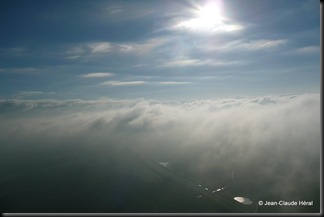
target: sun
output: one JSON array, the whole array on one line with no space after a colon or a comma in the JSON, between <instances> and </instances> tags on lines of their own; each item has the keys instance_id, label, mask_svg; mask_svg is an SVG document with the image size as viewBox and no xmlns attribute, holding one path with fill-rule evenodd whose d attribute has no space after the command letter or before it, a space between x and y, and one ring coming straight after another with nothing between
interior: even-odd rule
<instances>
[{"instance_id":1,"label":"sun","mask_svg":"<svg viewBox=\"0 0 324 217\"><path fill-rule=\"evenodd\" d=\"M211 30L216 28L220 26L224 20L221 9L220 8L216 3L210 3L203 6L197 6L197 7L194 11L194 17L188 20L182 21L184 22L179 23L179 26L181 26L185 28L196 30Z\"/></svg>"},{"instance_id":2,"label":"sun","mask_svg":"<svg viewBox=\"0 0 324 217\"><path fill-rule=\"evenodd\" d=\"M222 23L224 19L220 8L216 3L210 3L205 6L198 9L197 13L198 17L196 19L197 24L202 27L211 28Z\"/></svg>"},{"instance_id":3,"label":"sun","mask_svg":"<svg viewBox=\"0 0 324 217\"><path fill-rule=\"evenodd\" d=\"M193 18L182 21L178 23L176 27L188 29L198 31L213 31L211 32L217 31L221 31L225 32L234 31L241 29L242 28L238 25L229 24L227 19L224 14L224 12L222 6L223 5L218 2L214 2L201 6L197 6L193 11Z\"/></svg>"}]
</instances>

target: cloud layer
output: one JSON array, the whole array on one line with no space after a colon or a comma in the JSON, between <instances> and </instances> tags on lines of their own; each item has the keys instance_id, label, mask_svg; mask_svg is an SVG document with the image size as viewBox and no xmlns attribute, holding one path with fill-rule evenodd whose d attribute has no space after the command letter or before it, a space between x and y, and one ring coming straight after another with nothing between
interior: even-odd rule
<instances>
[{"instance_id":1,"label":"cloud layer","mask_svg":"<svg viewBox=\"0 0 324 217\"><path fill-rule=\"evenodd\" d=\"M141 153L147 153L158 161L169 162L184 176L209 186L220 185L226 181L227 173L233 172L235 177L232 190L240 194L249 195L250 198L267 199L272 198L288 200L317 200L319 196L320 150L320 97L317 93L304 95L272 96L253 98L234 98L180 102L176 101L164 102L143 100L119 100L103 99L91 101L75 100L58 101L52 100L0 100L0 125L2 130L0 134L1 151L2 155L8 155L2 161L1 172L13 177L14 161L28 159L28 155L38 158L46 156L63 156L68 152L70 157L66 163L74 162L73 156L77 153L83 161L89 156L101 159L107 157L121 148L125 152L132 150ZM112 167L121 168L126 160L121 156ZM147 175L146 180L154 180L153 176ZM301 207L295 207L298 211Z\"/></svg>"}]
</instances>

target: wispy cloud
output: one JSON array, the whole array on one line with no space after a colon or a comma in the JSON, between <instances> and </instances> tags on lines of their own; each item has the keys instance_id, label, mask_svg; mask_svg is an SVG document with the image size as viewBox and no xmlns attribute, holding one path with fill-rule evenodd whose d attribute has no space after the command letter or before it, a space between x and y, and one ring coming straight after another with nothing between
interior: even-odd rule
<instances>
[{"instance_id":1,"label":"wispy cloud","mask_svg":"<svg viewBox=\"0 0 324 217\"><path fill-rule=\"evenodd\" d=\"M115 14L123 12L125 8L124 8L120 5L114 5L116 6L111 6L104 9L110 14Z\"/></svg>"},{"instance_id":2,"label":"wispy cloud","mask_svg":"<svg viewBox=\"0 0 324 217\"><path fill-rule=\"evenodd\" d=\"M85 49L81 46L73 46L75 47L70 47L66 52L66 54L81 54L85 52Z\"/></svg>"},{"instance_id":3,"label":"wispy cloud","mask_svg":"<svg viewBox=\"0 0 324 217\"><path fill-rule=\"evenodd\" d=\"M100 84L103 85L118 86L122 86L137 85L142 85L146 83L145 81L107 81Z\"/></svg>"},{"instance_id":4,"label":"wispy cloud","mask_svg":"<svg viewBox=\"0 0 324 217\"><path fill-rule=\"evenodd\" d=\"M164 63L159 66L162 67L175 67L190 66L194 66L201 65L201 61L200 61L197 59L181 59L183 60L179 60L169 61Z\"/></svg>"},{"instance_id":5,"label":"wispy cloud","mask_svg":"<svg viewBox=\"0 0 324 217\"><path fill-rule=\"evenodd\" d=\"M165 81L163 82L158 82L159 84L166 85L178 85L189 84L192 82L187 82L173 81Z\"/></svg>"},{"instance_id":6,"label":"wispy cloud","mask_svg":"<svg viewBox=\"0 0 324 217\"><path fill-rule=\"evenodd\" d=\"M82 75L81 76L81 77L88 78L96 78L105 77L109 77L113 75L112 73L108 72L93 72L95 73L90 73Z\"/></svg>"},{"instance_id":7,"label":"wispy cloud","mask_svg":"<svg viewBox=\"0 0 324 217\"><path fill-rule=\"evenodd\" d=\"M102 85L119 86L123 86L140 85L146 84L155 85L181 85L190 84L193 82L183 81L149 81L151 80L145 81L141 80L138 80L134 81L107 81L99 84Z\"/></svg>"},{"instance_id":8,"label":"wispy cloud","mask_svg":"<svg viewBox=\"0 0 324 217\"><path fill-rule=\"evenodd\" d=\"M251 42L245 43L244 42L241 46L247 49L253 49L257 50L262 49L267 49L280 46L285 44L289 41L285 39L278 39L276 40L256 40Z\"/></svg>"},{"instance_id":9,"label":"wispy cloud","mask_svg":"<svg viewBox=\"0 0 324 217\"><path fill-rule=\"evenodd\" d=\"M25 54L25 53L27 49L23 47L18 47L4 48L0 47L0 53L4 53L14 56L20 56L24 54Z\"/></svg>"},{"instance_id":10,"label":"wispy cloud","mask_svg":"<svg viewBox=\"0 0 324 217\"><path fill-rule=\"evenodd\" d=\"M217 44L216 46L212 44L207 43L202 45L199 47L201 50L208 51L227 52L236 51L252 51L267 50L271 50L271 49L280 47L288 43L288 39L275 39L273 40L267 39L251 40L252 41L241 40L241 39L239 40L230 41L224 44Z\"/></svg>"},{"instance_id":11,"label":"wispy cloud","mask_svg":"<svg viewBox=\"0 0 324 217\"><path fill-rule=\"evenodd\" d=\"M286 39L277 39L273 40L265 39L262 39L258 40L254 40L247 42L240 40L231 42L224 46L223 49L234 49L253 50L260 50L273 48L278 47L287 43L289 41Z\"/></svg>"},{"instance_id":12,"label":"wispy cloud","mask_svg":"<svg viewBox=\"0 0 324 217\"><path fill-rule=\"evenodd\" d=\"M311 54L318 53L318 55L320 51L320 47L318 46L305 46L307 47L302 47L295 50L296 53L301 54Z\"/></svg>"},{"instance_id":13,"label":"wispy cloud","mask_svg":"<svg viewBox=\"0 0 324 217\"><path fill-rule=\"evenodd\" d=\"M115 44L115 50L118 52L122 53L126 53L131 54L129 53L136 54L146 54L152 51L156 48L163 45L167 40L166 38L154 38L145 41L134 43L125 43Z\"/></svg>"},{"instance_id":14,"label":"wispy cloud","mask_svg":"<svg viewBox=\"0 0 324 217\"><path fill-rule=\"evenodd\" d=\"M241 25L233 23L232 24L218 23L217 22L213 23L209 21L209 22L202 19L196 18L193 19L185 20L177 23L170 27L169 28L169 29L174 30L183 30L198 31L202 31L221 32L234 32L245 29L242 25Z\"/></svg>"},{"instance_id":15,"label":"wispy cloud","mask_svg":"<svg viewBox=\"0 0 324 217\"><path fill-rule=\"evenodd\" d=\"M234 65L243 64L243 62L239 61L225 61L210 59L178 59L180 60L166 61L158 66L159 67L179 67L198 66L223 66Z\"/></svg>"},{"instance_id":16,"label":"wispy cloud","mask_svg":"<svg viewBox=\"0 0 324 217\"><path fill-rule=\"evenodd\" d=\"M81 44L74 46L71 47L66 50L65 53L67 59L75 59L84 57L95 56L104 54L108 53L112 51L112 44L109 42L95 42L91 43L87 43Z\"/></svg>"},{"instance_id":17,"label":"wispy cloud","mask_svg":"<svg viewBox=\"0 0 324 217\"><path fill-rule=\"evenodd\" d=\"M86 52L86 51L85 47L79 46L75 46L68 48L65 52L66 58L69 59L74 59L82 57Z\"/></svg>"},{"instance_id":18,"label":"wispy cloud","mask_svg":"<svg viewBox=\"0 0 324 217\"><path fill-rule=\"evenodd\" d=\"M99 42L95 43L91 43L87 45L90 49L90 52L95 54L97 53L101 54L99 53L106 53L110 51L111 51L112 45L108 42Z\"/></svg>"},{"instance_id":19,"label":"wispy cloud","mask_svg":"<svg viewBox=\"0 0 324 217\"><path fill-rule=\"evenodd\" d=\"M147 54L154 50L156 48L162 45L167 42L167 38L154 38L146 40L139 42L127 42L123 43L103 42L87 43L78 45L67 49L65 53L67 59L75 59L85 57L96 57L101 55L112 54L134 54L138 55Z\"/></svg>"},{"instance_id":20,"label":"wispy cloud","mask_svg":"<svg viewBox=\"0 0 324 217\"><path fill-rule=\"evenodd\" d=\"M43 94L43 92L39 91L20 91L16 94L12 96L15 98L20 98L29 97L35 95Z\"/></svg>"},{"instance_id":21,"label":"wispy cloud","mask_svg":"<svg viewBox=\"0 0 324 217\"><path fill-rule=\"evenodd\" d=\"M102 19L104 18L108 20L108 22L126 20L132 20L145 17L151 15L152 15L157 11L152 8L146 7L147 6L141 4L140 6L135 4L131 4L120 2L118 2L118 4L111 3L107 4L110 6L104 7L101 9L101 13L97 15L101 17L98 19Z\"/></svg>"},{"instance_id":22,"label":"wispy cloud","mask_svg":"<svg viewBox=\"0 0 324 217\"><path fill-rule=\"evenodd\" d=\"M88 58L92 58L109 54L110 55L144 55L153 54L156 56L167 54L170 50L171 44L175 41L175 37L159 37L157 38L152 38L138 42L125 42L121 43L105 42L88 43L82 44L69 48L65 53L68 59ZM186 47L186 52L193 53L195 48L203 52L221 52L248 51L258 51L265 50L272 51L273 49L281 47L288 43L288 39L260 39L258 40L253 40L249 41L243 40L236 40L221 44L216 45L207 41L190 48ZM185 58L183 59L176 59L168 60L168 62L160 64L159 67L171 67L194 66L218 66L243 64L238 61L208 59ZM297 52L312 52L316 48L310 47ZM180 37L176 40L182 40ZM179 49L183 49L183 47L179 47ZM144 64L137 64L140 66Z\"/></svg>"}]
</instances>

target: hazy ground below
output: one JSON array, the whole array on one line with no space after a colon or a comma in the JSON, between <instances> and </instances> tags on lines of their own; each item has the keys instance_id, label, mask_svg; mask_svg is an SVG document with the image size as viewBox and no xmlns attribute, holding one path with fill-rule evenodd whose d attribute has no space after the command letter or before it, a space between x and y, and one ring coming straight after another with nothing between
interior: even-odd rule
<instances>
[{"instance_id":1,"label":"hazy ground below","mask_svg":"<svg viewBox=\"0 0 324 217\"><path fill-rule=\"evenodd\" d=\"M0 205L2 212L79 212L104 213L118 212L137 213L141 212L146 213L200 213L239 212L234 208L230 209L221 205L207 197L197 198L199 193L181 183L162 175L146 165L135 152L119 147L97 147L91 151L81 147L68 148L54 147L47 149L30 150L22 146L7 146L6 153L2 152L0 188L1 192ZM255 203L250 206L241 205L248 212L254 212L258 200L268 200L273 201L310 200L314 201L314 206L290 206L258 207L258 212L319 212L319 184L316 180L313 185L306 189L300 186L300 191L283 198L275 194L275 178L271 180L263 180L263 177L257 177L255 172L256 168L246 168L242 165L228 165L226 160L220 158L219 164L213 165L205 173L194 170L195 159L191 156L184 156L173 159L169 156L164 156L170 162L169 170L184 178L213 190L226 185L231 181L231 170L234 174L234 179L229 187L220 193L230 201L234 195L250 197ZM284 176L285 171L284 164L275 176ZM157 156L151 155L152 159L160 160L163 155ZM299 184L298 180L291 185Z\"/></svg>"}]
</instances>

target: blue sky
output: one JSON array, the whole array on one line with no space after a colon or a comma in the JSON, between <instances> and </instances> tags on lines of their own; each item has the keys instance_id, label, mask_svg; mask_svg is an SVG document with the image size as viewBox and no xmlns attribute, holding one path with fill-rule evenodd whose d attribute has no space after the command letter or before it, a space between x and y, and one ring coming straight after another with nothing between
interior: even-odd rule
<instances>
[{"instance_id":1,"label":"blue sky","mask_svg":"<svg viewBox=\"0 0 324 217\"><path fill-rule=\"evenodd\" d=\"M257 1L253 0L207 1L143 1L137 0L123 1L1 1L0 14L0 98L39 99L76 99L118 98L177 99L202 99L238 96L254 96L278 94L320 93L320 5L318 0L283 0L279 1L273 0Z\"/></svg>"}]
</instances>

